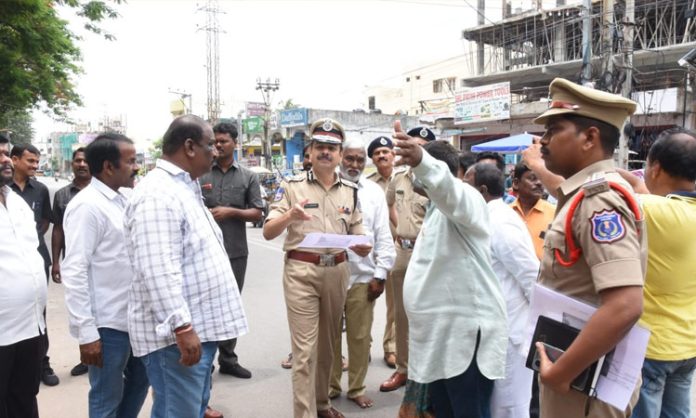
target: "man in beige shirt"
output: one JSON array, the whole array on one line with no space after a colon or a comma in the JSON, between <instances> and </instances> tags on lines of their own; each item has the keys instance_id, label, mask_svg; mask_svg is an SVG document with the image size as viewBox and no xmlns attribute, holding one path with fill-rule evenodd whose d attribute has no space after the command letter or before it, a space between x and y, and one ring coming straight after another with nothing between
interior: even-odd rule
<instances>
[{"instance_id":1,"label":"man in beige shirt","mask_svg":"<svg viewBox=\"0 0 696 418\"><path fill-rule=\"evenodd\" d=\"M406 270L412 254L415 243L425 216L426 209L429 201L427 197L416 192L413 183L413 176L410 169L400 171L394 174L387 190L387 202L390 208L390 218L396 225L395 247L397 255L390 280L392 284L396 339L396 370L380 387L380 391L387 392L395 390L405 385L408 378L408 320L403 302L403 287ZM425 127L417 127L408 131L407 135L416 139L421 146L436 139L434 133Z\"/></svg>"},{"instance_id":2,"label":"man in beige shirt","mask_svg":"<svg viewBox=\"0 0 696 418\"><path fill-rule=\"evenodd\" d=\"M540 406L542 418L628 417L637 400L639 383L626 410L619 410L597 399L570 388L570 384L583 370L613 349L642 313L642 291L647 255L646 237L644 233L643 217L630 187L616 172L611 158L625 120L635 111L636 103L619 96L583 87L564 79L555 79L550 86L550 108L534 121L547 127L540 141L542 157L548 170L564 178L557 191L558 201L556 215L546 235L540 275L541 284L564 294L598 306L597 310L583 327L579 335L563 354L553 363L547 359L542 343L535 343L541 355L540 380Z\"/></svg>"},{"instance_id":3,"label":"man in beige shirt","mask_svg":"<svg viewBox=\"0 0 696 418\"><path fill-rule=\"evenodd\" d=\"M342 144L345 139L345 132L339 123L330 119L320 119L310 126L311 145L309 149L312 167L306 174L295 177L282 184L276 194L263 230L264 238L271 240L287 230L287 235L283 247L286 252L283 281L293 356L292 370L294 418L340 418L344 415L332 407L328 396L330 375L333 358L333 344L341 330L340 322L345 303L350 273L345 250L338 248L300 248L305 235L312 232L336 234L364 235L355 183L339 178L335 171L342 157ZM367 256L372 249L372 245L357 245L349 248L362 257Z\"/></svg>"},{"instance_id":4,"label":"man in beige shirt","mask_svg":"<svg viewBox=\"0 0 696 418\"><path fill-rule=\"evenodd\" d=\"M367 151L368 157L372 159L377 171L366 177L378 184L385 194L394 172L394 158L393 143L391 139L385 136L381 136L374 139L369 145ZM386 313L387 319L383 339L384 360L388 367L392 368L396 368L396 349L393 298L393 292L390 279L386 281L385 292ZM396 238L395 227L390 221L390 227L393 238Z\"/></svg>"}]
</instances>

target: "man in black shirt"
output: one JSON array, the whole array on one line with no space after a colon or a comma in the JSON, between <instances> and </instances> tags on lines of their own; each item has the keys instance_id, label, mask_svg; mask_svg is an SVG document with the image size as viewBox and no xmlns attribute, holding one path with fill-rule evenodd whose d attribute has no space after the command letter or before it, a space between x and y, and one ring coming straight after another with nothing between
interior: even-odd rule
<instances>
[{"instance_id":1,"label":"man in black shirt","mask_svg":"<svg viewBox=\"0 0 696 418\"><path fill-rule=\"evenodd\" d=\"M11 186L12 190L21 196L33 211L36 224L39 243L38 250L44 261L44 269L48 282L48 276L51 259L44 238L52 219L49 192L46 186L34 179L39 163L40 151L34 146L30 144L19 144L12 148L10 155L15 168L14 180ZM44 357L41 378L45 385L52 386L59 384L59 379L51 368L47 354L49 344L47 332L44 336L46 353Z\"/></svg>"},{"instance_id":2,"label":"man in black shirt","mask_svg":"<svg viewBox=\"0 0 696 418\"><path fill-rule=\"evenodd\" d=\"M240 292L242 291L247 264L248 249L246 235L246 222L257 222L261 219L263 204L257 175L248 169L239 165L234 158L238 133L234 125L227 123L218 123L213 129L218 156L212 167L211 171L200 178L200 182L205 203L222 230L225 249L230 259L231 266ZM251 372L241 366L235 353L236 339L218 343L219 355L220 373L232 375L239 378L251 378Z\"/></svg>"}]
</instances>

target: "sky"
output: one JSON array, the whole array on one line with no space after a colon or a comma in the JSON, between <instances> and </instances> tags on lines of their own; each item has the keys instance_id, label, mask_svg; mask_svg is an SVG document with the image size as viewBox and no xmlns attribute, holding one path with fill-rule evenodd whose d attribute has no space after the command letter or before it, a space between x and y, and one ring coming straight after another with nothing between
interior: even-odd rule
<instances>
[{"instance_id":1,"label":"sky","mask_svg":"<svg viewBox=\"0 0 696 418\"><path fill-rule=\"evenodd\" d=\"M223 117L236 116L247 101L262 102L261 92L255 90L257 78L279 80L281 88L273 95L272 105L289 99L304 107L344 110L366 107L365 86L387 84L409 69L464 53L461 31L476 24L475 0L308 0L302 1L220 0L218 4L223 13L219 15L220 94ZM205 26L204 0L131 0L118 7L120 17L102 26L118 38L112 42L81 30L81 20L63 10L62 16L70 22L69 28L84 38L78 43L83 55L81 66L84 71L75 81L85 106L71 112L73 120L96 121L106 116L123 115L128 126L127 134L138 142L161 137L170 121L169 104L178 97L169 90L184 91L192 95L193 113L204 116L206 112L206 36L201 27ZM36 137L44 137L53 131L67 130L64 126L35 111ZM487 13L496 13L496 6L490 6Z\"/></svg>"}]
</instances>

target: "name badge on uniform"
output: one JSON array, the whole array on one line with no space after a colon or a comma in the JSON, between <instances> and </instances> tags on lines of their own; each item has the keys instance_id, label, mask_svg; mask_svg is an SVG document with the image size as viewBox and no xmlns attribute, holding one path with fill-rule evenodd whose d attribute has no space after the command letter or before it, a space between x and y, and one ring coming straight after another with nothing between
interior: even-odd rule
<instances>
[{"instance_id":1,"label":"name badge on uniform","mask_svg":"<svg viewBox=\"0 0 696 418\"><path fill-rule=\"evenodd\" d=\"M319 208L319 204L317 203L308 203L303 207L306 209L315 209Z\"/></svg>"},{"instance_id":2,"label":"name badge on uniform","mask_svg":"<svg viewBox=\"0 0 696 418\"><path fill-rule=\"evenodd\" d=\"M622 217L616 210L605 210L600 212L596 212L590 219L592 227L592 236L593 240L599 243L611 243L619 240L623 238L625 234L625 228Z\"/></svg>"},{"instance_id":3,"label":"name badge on uniform","mask_svg":"<svg viewBox=\"0 0 696 418\"><path fill-rule=\"evenodd\" d=\"M404 193L404 191L402 190L396 190L395 193L398 194L403 195Z\"/></svg>"},{"instance_id":4,"label":"name badge on uniform","mask_svg":"<svg viewBox=\"0 0 696 418\"><path fill-rule=\"evenodd\" d=\"M201 185L202 190L212 190L213 188L213 187L212 183L206 183Z\"/></svg>"}]
</instances>

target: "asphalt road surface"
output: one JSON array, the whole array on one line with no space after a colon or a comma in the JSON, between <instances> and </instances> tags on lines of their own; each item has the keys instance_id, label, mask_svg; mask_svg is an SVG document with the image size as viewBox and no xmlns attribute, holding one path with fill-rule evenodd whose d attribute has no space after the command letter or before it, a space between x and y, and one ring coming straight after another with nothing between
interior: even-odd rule
<instances>
[{"instance_id":1,"label":"asphalt road surface","mask_svg":"<svg viewBox=\"0 0 696 418\"><path fill-rule=\"evenodd\" d=\"M250 327L249 334L240 338L237 347L240 363L252 372L253 378L246 380L214 373L211 405L223 412L226 418L241 418L292 417L291 371L280 368L280 363L290 351L289 337L282 286L283 253L281 249L283 236L269 242L264 240L259 229L249 227L247 231L250 255L243 294L243 300ZM69 334L62 286L50 282L47 313L50 342L49 354L53 368L61 380L60 385L53 387L41 386L38 398L41 417L53 418L74 418L87 417L87 395L89 388L87 376L71 377L69 371L79 360L79 353L76 341ZM376 304L372 336L374 340L371 352L372 360L366 379L367 393L376 403L372 408L363 410L344 397L347 386L347 372L343 377L344 394L332 403L347 416L371 418L396 417L403 394L403 389L389 393L379 393L379 384L394 372L383 363L381 342L385 319L385 305L383 295ZM53 179L41 178L51 188L51 197L58 188L68 184L63 179L56 183ZM151 405L151 396L147 400L139 417L148 417ZM696 388L692 386L692 405L696 405ZM48 232L47 241L51 238Z\"/></svg>"}]
</instances>

